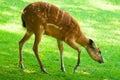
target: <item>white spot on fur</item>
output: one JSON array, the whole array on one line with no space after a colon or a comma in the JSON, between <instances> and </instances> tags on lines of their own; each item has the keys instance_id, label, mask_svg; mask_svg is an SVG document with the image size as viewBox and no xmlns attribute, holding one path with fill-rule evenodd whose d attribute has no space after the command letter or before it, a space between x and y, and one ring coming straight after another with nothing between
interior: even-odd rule
<instances>
[{"instance_id":1,"label":"white spot on fur","mask_svg":"<svg viewBox=\"0 0 120 80\"><path fill-rule=\"evenodd\" d=\"M42 33L43 35L45 31L44 30L44 26L42 25L40 25L40 30Z\"/></svg>"},{"instance_id":2,"label":"white spot on fur","mask_svg":"<svg viewBox=\"0 0 120 80\"><path fill-rule=\"evenodd\" d=\"M40 9L38 7L38 12L40 12Z\"/></svg>"},{"instance_id":3,"label":"white spot on fur","mask_svg":"<svg viewBox=\"0 0 120 80\"><path fill-rule=\"evenodd\" d=\"M40 18L41 18L41 15L40 14L36 15Z\"/></svg>"},{"instance_id":4,"label":"white spot on fur","mask_svg":"<svg viewBox=\"0 0 120 80\"><path fill-rule=\"evenodd\" d=\"M43 29L44 28L41 24L40 27L40 29Z\"/></svg>"}]
</instances>

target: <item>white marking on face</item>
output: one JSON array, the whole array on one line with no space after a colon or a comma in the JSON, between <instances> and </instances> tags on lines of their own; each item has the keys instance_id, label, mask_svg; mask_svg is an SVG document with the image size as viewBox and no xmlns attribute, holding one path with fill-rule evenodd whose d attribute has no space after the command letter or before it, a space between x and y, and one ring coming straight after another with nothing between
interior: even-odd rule
<instances>
[{"instance_id":1,"label":"white marking on face","mask_svg":"<svg viewBox=\"0 0 120 80\"><path fill-rule=\"evenodd\" d=\"M96 54L98 55L100 53L97 52Z\"/></svg>"}]
</instances>

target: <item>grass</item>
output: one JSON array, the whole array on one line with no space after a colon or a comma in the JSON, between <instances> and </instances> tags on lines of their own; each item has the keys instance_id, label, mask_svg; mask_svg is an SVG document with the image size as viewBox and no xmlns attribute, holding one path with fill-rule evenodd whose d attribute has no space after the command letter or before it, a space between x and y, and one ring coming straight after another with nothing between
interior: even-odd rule
<instances>
[{"instance_id":1,"label":"grass","mask_svg":"<svg viewBox=\"0 0 120 80\"><path fill-rule=\"evenodd\" d=\"M66 71L65 73L61 72L60 67L59 53L58 51L57 44L55 39L48 36L43 36L42 43L41 41L40 47L41 57L44 64L44 65L49 72L50 74L48 75L41 72L37 61L32 50L33 43L34 39L34 35L25 45L23 51L25 70L21 70L18 66L19 55L18 52L18 44L19 40L23 37L25 31L22 27L21 25L21 21L20 17L22 9L27 5L32 2L36 1L38 0L13 0L15 1L7 0L0 0L0 80L119 80L120 76L120 44L120 12L120 1L118 0L86 0L82 1L76 0L45 0L47 2L54 4L58 6L63 10L67 11L68 12L78 21L81 26L82 31L89 37L93 39L99 46L102 52L103 57L105 63L101 65L91 59L83 48L81 47L82 52L81 57L81 65L79 69L78 69L76 73L73 73L73 69L76 63L77 59L77 52L71 48L66 44L65 43L65 48L64 55Z\"/></svg>"}]
</instances>

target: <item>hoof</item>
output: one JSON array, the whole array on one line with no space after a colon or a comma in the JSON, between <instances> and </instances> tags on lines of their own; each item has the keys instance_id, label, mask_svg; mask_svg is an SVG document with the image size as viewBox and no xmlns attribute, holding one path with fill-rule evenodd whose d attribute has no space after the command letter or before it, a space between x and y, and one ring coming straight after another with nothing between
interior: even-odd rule
<instances>
[{"instance_id":1,"label":"hoof","mask_svg":"<svg viewBox=\"0 0 120 80\"><path fill-rule=\"evenodd\" d=\"M48 74L49 74L45 68L43 68L42 71L43 73Z\"/></svg>"},{"instance_id":2,"label":"hoof","mask_svg":"<svg viewBox=\"0 0 120 80\"><path fill-rule=\"evenodd\" d=\"M74 73L75 73L77 69L79 66L80 65L76 65L74 68Z\"/></svg>"},{"instance_id":3,"label":"hoof","mask_svg":"<svg viewBox=\"0 0 120 80\"><path fill-rule=\"evenodd\" d=\"M62 72L65 72L65 68L61 68Z\"/></svg>"},{"instance_id":4,"label":"hoof","mask_svg":"<svg viewBox=\"0 0 120 80\"><path fill-rule=\"evenodd\" d=\"M19 64L19 67L22 69L24 69L24 65L23 64Z\"/></svg>"}]
</instances>

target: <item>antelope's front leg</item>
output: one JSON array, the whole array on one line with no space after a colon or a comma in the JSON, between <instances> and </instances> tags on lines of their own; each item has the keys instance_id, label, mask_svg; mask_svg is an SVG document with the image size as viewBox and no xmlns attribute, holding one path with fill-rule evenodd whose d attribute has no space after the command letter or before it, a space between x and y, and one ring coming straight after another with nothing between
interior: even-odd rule
<instances>
[{"instance_id":1,"label":"antelope's front leg","mask_svg":"<svg viewBox=\"0 0 120 80\"><path fill-rule=\"evenodd\" d=\"M76 71L80 64L80 54L81 52L78 46L74 40L71 39L73 38L68 38L68 40L66 40L66 43L72 47L73 49L77 50L78 54L78 59L77 64L74 68L74 73Z\"/></svg>"},{"instance_id":2,"label":"antelope's front leg","mask_svg":"<svg viewBox=\"0 0 120 80\"><path fill-rule=\"evenodd\" d=\"M64 73L65 71L64 63L63 54L63 42L59 40L57 40L59 50L60 54L61 67L61 69Z\"/></svg>"},{"instance_id":3,"label":"antelope's front leg","mask_svg":"<svg viewBox=\"0 0 120 80\"><path fill-rule=\"evenodd\" d=\"M74 73L80 65L80 55L81 51L79 50L78 50L78 60L76 66L74 68Z\"/></svg>"}]
</instances>

